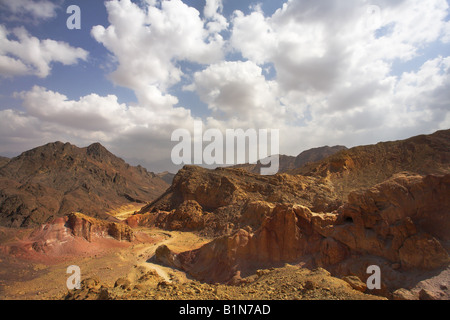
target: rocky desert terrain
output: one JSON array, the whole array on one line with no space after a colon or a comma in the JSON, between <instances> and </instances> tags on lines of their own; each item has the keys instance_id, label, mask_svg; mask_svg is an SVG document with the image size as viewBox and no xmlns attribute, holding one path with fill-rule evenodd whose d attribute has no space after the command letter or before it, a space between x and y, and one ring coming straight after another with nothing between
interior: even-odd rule
<instances>
[{"instance_id":1,"label":"rocky desert terrain","mask_svg":"<svg viewBox=\"0 0 450 320\"><path fill-rule=\"evenodd\" d=\"M13 159L0 158L0 299L75 299L160 300L406 300L448 300L450 281L450 129L404 140L348 149L342 146L315 148L295 157L281 156L279 174L272 176L259 176L260 163L211 170L195 166L186 166L175 175L168 173L154 174L141 167L130 166L98 144L83 148L57 142L28 151ZM81 268L81 288L70 290L66 288L67 268L72 264ZM371 265L380 269L380 287L368 287Z\"/></svg>"}]
</instances>

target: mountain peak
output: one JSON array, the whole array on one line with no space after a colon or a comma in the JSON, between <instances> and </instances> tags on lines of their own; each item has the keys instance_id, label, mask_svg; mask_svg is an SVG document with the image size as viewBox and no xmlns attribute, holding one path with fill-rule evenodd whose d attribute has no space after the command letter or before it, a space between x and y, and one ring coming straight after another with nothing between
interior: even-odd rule
<instances>
[{"instance_id":1,"label":"mountain peak","mask_svg":"<svg viewBox=\"0 0 450 320\"><path fill-rule=\"evenodd\" d=\"M129 165L122 159L115 156L99 143L95 143L87 147L81 148L69 143L53 142L25 152L15 158L0 163L0 225L18 227L44 223L52 217L59 216L75 211L96 217L108 218L107 212L128 204L144 203L161 195L168 186L166 182L150 173L141 167L134 167ZM11 184L17 187L14 189L10 188Z\"/></svg>"},{"instance_id":2,"label":"mountain peak","mask_svg":"<svg viewBox=\"0 0 450 320\"><path fill-rule=\"evenodd\" d=\"M86 150L88 156L90 156L97 159L101 159L105 157L110 157L114 155L106 149L103 145L98 142L97 142L88 146Z\"/></svg>"}]
</instances>

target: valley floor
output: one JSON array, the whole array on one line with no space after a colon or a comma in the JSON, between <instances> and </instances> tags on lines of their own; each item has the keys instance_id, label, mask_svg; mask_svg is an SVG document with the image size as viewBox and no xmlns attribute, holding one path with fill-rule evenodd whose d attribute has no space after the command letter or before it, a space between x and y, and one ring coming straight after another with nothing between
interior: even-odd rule
<instances>
[{"instance_id":1,"label":"valley floor","mask_svg":"<svg viewBox=\"0 0 450 320\"><path fill-rule=\"evenodd\" d=\"M169 232L157 229L136 229L136 233L145 234L147 239L158 239L155 241L136 243L124 248L111 248L91 256L65 258L58 262L49 264L24 260L4 255L0 256L0 299L14 300L19 299L31 300L36 299L61 299L68 291L65 283L70 275L66 273L68 265L79 265L81 272L81 279L99 279L105 286L113 286L118 278L126 278L134 282L142 270L155 271L162 280L170 281L170 277L176 275L181 278L185 277L184 273L154 264L148 261L153 255L156 248L162 244L168 244L180 250L187 250L195 248L205 243L205 240L191 233L181 232Z\"/></svg>"},{"instance_id":2,"label":"valley floor","mask_svg":"<svg viewBox=\"0 0 450 320\"><path fill-rule=\"evenodd\" d=\"M364 294L353 289L345 282L332 276L324 269L310 270L288 265L284 267L258 271L255 275L246 278L244 283L237 286L200 283L187 277L183 272L153 263L151 259L157 247L164 244L179 252L196 248L209 241L192 233L140 228L136 232L146 234L149 239L159 239L155 242L131 244L128 248L116 248L91 256L67 258L60 262L47 265L42 263L26 261L6 256L0 257L0 299L7 300L87 299L107 298L112 299L189 300L216 299L225 300L262 299L289 300L312 299L348 300L359 299L381 299L378 297ZM81 268L82 289L69 291L65 285L69 275L66 271L69 265L77 265Z\"/></svg>"},{"instance_id":3,"label":"valley floor","mask_svg":"<svg viewBox=\"0 0 450 320\"><path fill-rule=\"evenodd\" d=\"M158 264L153 257L157 248L162 245L167 245L174 252L182 252L196 249L212 240L191 232L169 231L156 228L137 227L133 229L137 239L132 242L109 239L97 240L92 243L84 240L84 251L76 250L72 253L66 249L59 257L58 252L52 251L52 256L40 255L19 255L0 253L0 300L39 300L86 299L145 300L314 300L361 300L386 299L379 296L371 295L369 291L362 293L345 281L332 276L324 269L320 268L312 270L288 264L275 268L260 270L244 278L236 285L202 283L193 279L182 271ZM448 283L450 276L450 268L437 275L429 275L423 283L422 287L431 291L442 290L442 283ZM72 265L79 266L81 271L82 288L78 290L68 290L66 283L71 274L67 274L67 268ZM14 232L8 229L2 230L0 242L24 239L30 231ZM114 217L124 220L140 208L128 207L113 213Z\"/></svg>"}]
</instances>

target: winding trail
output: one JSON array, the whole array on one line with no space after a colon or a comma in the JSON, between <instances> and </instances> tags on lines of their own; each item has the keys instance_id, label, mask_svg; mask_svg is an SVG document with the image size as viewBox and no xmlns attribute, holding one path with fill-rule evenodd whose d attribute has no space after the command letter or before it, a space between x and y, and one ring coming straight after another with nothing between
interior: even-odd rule
<instances>
[{"instance_id":1,"label":"winding trail","mask_svg":"<svg viewBox=\"0 0 450 320\"><path fill-rule=\"evenodd\" d=\"M166 245L175 242L179 239L179 235L175 233L167 231L158 230L156 233L161 234L169 237L162 241L148 246L138 251L137 254L139 257L142 256L142 261L138 262L138 266L143 266L150 270L155 270L159 276L167 282L172 282L168 272L173 270L172 268L163 266L150 262L151 258L153 257L157 248L162 245ZM155 232L155 230L152 231Z\"/></svg>"},{"instance_id":2,"label":"winding trail","mask_svg":"<svg viewBox=\"0 0 450 320\"><path fill-rule=\"evenodd\" d=\"M153 270L157 272L157 274L167 282L172 282L169 274L174 272L175 269L151 262L157 248L162 245L170 245L181 248L185 250L192 249L205 242L205 240L188 232L173 231L169 231L158 229L139 228L139 231L149 234L153 237L156 236L165 239L159 242L146 245L134 252L134 253L137 258L137 265L138 267L142 266L149 270ZM142 208L138 206L128 206L122 208L122 210L115 211L112 215L120 220L125 220L130 216ZM191 243L193 247L190 246L186 247L186 243Z\"/></svg>"}]
</instances>

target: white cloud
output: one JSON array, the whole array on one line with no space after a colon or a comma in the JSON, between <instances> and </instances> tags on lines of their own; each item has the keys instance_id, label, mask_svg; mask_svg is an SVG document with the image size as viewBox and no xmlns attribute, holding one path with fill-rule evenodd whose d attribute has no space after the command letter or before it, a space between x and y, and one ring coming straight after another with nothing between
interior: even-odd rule
<instances>
[{"instance_id":1,"label":"white cloud","mask_svg":"<svg viewBox=\"0 0 450 320\"><path fill-rule=\"evenodd\" d=\"M223 38L216 32L211 32L206 29L198 11L179 0L167 1L161 1L160 8L154 3L149 3L145 9L127 0L118 1L114 0L106 3L110 25L106 29L102 26L95 26L92 30L93 37L111 52L117 60L117 69L111 74L111 78L116 84L133 89L139 98L144 99L150 105L166 107L178 101L170 96L164 97L167 93L167 89L181 80L182 72L176 62L187 61L206 64L218 61L223 58ZM152 96L147 95L149 91L153 92Z\"/></svg>"},{"instance_id":2,"label":"white cloud","mask_svg":"<svg viewBox=\"0 0 450 320\"><path fill-rule=\"evenodd\" d=\"M77 100L70 100L65 95L35 85L30 91L16 93L15 96L22 99L25 112L20 112L9 109L0 111L0 123L1 143L0 152L22 151L50 141L67 141L80 145L90 144L99 140L120 156L131 159L139 159L141 163L154 170L158 169L152 162L168 165L168 160L172 146L170 139L173 131L179 128L191 128L193 121L190 111L182 108L174 108L156 111L144 106L136 105L128 105L119 103L115 95L101 96L94 94L81 97Z\"/></svg>"},{"instance_id":3,"label":"white cloud","mask_svg":"<svg viewBox=\"0 0 450 320\"><path fill-rule=\"evenodd\" d=\"M19 60L6 56L4 56L0 55L0 74L8 76L12 76L25 75L29 73L29 70L25 64Z\"/></svg>"},{"instance_id":4,"label":"white cloud","mask_svg":"<svg viewBox=\"0 0 450 320\"><path fill-rule=\"evenodd\" d=\"M2 111L2 141L25 141L27 134L46 137L46 142L64 137L69 141L91 142L99 140L117 154L128 159L139 159L152 170L166 170L170 165L170 136L173 130L180 128L191 130L194 118L187 106L175 108L178 103L183 104L175 95L174 85L186 79L192 82L183 88L196 93L210 110L203 115L205 128L280 129L281 153L295 155L307 148L337 144L350 146L404 138L449 127L450 114L450 57L437 55L416 60L429 45L439 41L448 43L449 25L445 20L449 10L446 0L419 1L415 0L377 1L380 11L369 12L369 1L300 0L288 1L270 17L257 5L248 16L238 10L228 22L222 15L223 3L219 0L208 0L201 16L198 11L179 0L166 1L148 0L137 5L127 0L106 2L109 27L96 26L91 31L92 36L109 50L116 63L116 69L110 76L114 83L132 89L138 98L137 105L120 104L115 95L103 96L92 94L71 101L64 95L39 86L20 94L25 113L9 110ZM15 30L18 41L8 39L5 27L0 29L0 58L0 73L15 75L29 73L47 75L52 62L72 63L83 57L77 56L65 61L57 53L60 43L47 44ZM409 62L413 65L424 59L417 69L401 74L392 74L393 64ZM183 74L182 65L184 61L198 64L201 69L193 74ZM18 49L13 46L38 50L40 59L34 60ZM226 61L229 47L234 50L233 60L241 53L245 61ZM224 30L231 30L231 39L223 39L219 33ZM74 48L65 46L72 54Z\"/></svg>"},{"instance_id":5,"label":"white cloud","mask_svg":"<svg viewBox=\"0 0 450 320\"><path fill-rule=\"evenodd\" d=\"M50 1L46 0L0 0L0 8L7 10L14 16L19 16L30 15L36 19L47 19L55 17L58 6Z\"/></svg>"},{"instance_id":6,"label":"white cloud","mask_svg":"<svg viewBox=\"0 0 450 320\"><path fill-rule=\"evenodd\" d=\"M158 130L165 126L171 126L190 119L190 111L182 108L177 108L156 112L150 108L143 107L138 105L128 105L119 103L116 95L101 96L94 94L87 95L82 97L78 100L70 100L64 95L47 89L43 87L35 86L30 90L14 94L23 100L23 106L28 116L36 118L44 122L57 124L66 128L87 132L102 132L108 135L112 140L115 136L123 134L135 127L143 127Z\"/></svg>"},{"instance_id":7,"label":"white cloud","mask_svg":"<svg viewBox=\"0 0 450 320\"><path fill-rule=\"evenodd\" d=\"M113 132L118 128L123 127L126 123L125 115L127 106L123 104L118 104L116 96L110 95L106 97L101 97L96 94L92 94L82 97L77 101L70 100L64 95L56 92L50 91L42 87L34 86L31 91L19 93L18 96L23 99L23 105L28 115L32 116L44 121L54 123L71 128L86 131L101 131L107 133Z\"/></svg>"},{"instance_id":8,"label":"white cloud","mask_svg":"<svg viewBox=\"0 0 450 320\"><path fill-rule=\"evenodd\" d=\"M49 39L41 40L30 35L23 27L14 29L11 33L2 25L0 25L0 75L9 76L31 74L43 78L47 77L51 73L52 63L57 62L67 65L71 65L75 64L80 60L87 60L88 52L80 48L75 48L64 42ZM7 37L12 35L18 39L13 41Z\"/></svg>"},{"instance_id":9,"label":"white cloud","mask_svg":"<svg viewBox=\"0 0 450 320\"><path fill-rule=\"evenodd\" d=\"M443 34L441 40L442 42L446 44L450 43L450 21L447 21L443 30Z\"/></svg>"},{"instance_id":10,"label":"white cloud","mask_svg":"<svg viewBox=\"0 0 450 320\"><path fill-rule=\"evenodd\" d=\"M365 78L374 71L377 79L385 77L389 71L389 63L396 59L409 60L416 55L419 48L438 39L444 27L448 6L445 0L434 0L430 2L417 1L398 1L394 4L387 3L381 7L380 14L381 27L393 26L392 33L379 38L375 38L375 30L367 28L367 4L354 0L339 2L320 0L322 1L289 1L271 17L265 17L262 11L255 11L248 15L238 12L234 18L231 44L247 58L259 64L274 63L280 85L287 90L310 90L328 92L348 78L361 77Z\"/></svg>"},{"instance_id":11,"label":"white cloud","mask_svg":"<svg viewBox=\"0 0 450 320\"><path fill-rule=\"evenodd\" d=\"M275 82L267 81L262 74L262 69L252 62L223 62L216 64L210 66L204 70L195 74L193 86L187 88L191 90L195 90L212 111L212 117L226 122L239 119L240 122L252 127L263 127L269 125L274 125L274 118L284 119L283 108L277 98L277 85Z\"/></svg>"},{"instance_id":12,"label":"white cloud","mask_svg":"<svg viewBox=\"0 0 450 320\"><path fill-rule=\"evenodd\" d=\"M225 17L221 13L223 9L223 5L222 0L206 0L206 4L204 8L204 14L205 18L210 21L206 24L209 32L216 33L222 31L228 27L228 23Z\"/></svg>"},{"instance_id":13,"label":"white cloud","mask_svg":"<svg viewBox=\"0 0 450 320\"><path fill-rule=\"evenodd\" d=\"M441 127L440 123L449 111L446 89L450 80L443 66L447 63L445 57L429 61L416 73L397 76L391 74L392 63L400 61L408 61L418 56L423 48L440 39L444 40L449 23L445 21L449 6L445 0L421 1L381 1L377 11L365 1L288 1L271 16L266 16L258 6L248 16L239 11L233 16L230 44L246 58L262 66L273 65L276 75L274 81L277 85L276 97L280 100L290 115L295 114L299 125L293 128L287 120L283 127L286 137L282 150L299 150L300 146L311 147L335 142L341 144L363 144L400 137L404 133L415 134L433 131ZM292 141L291 136L297 136L298 140ZM439 100L432 97L439 94ZM274 115L272 119L280 119Z\"/></svg>"}]
</instances>

